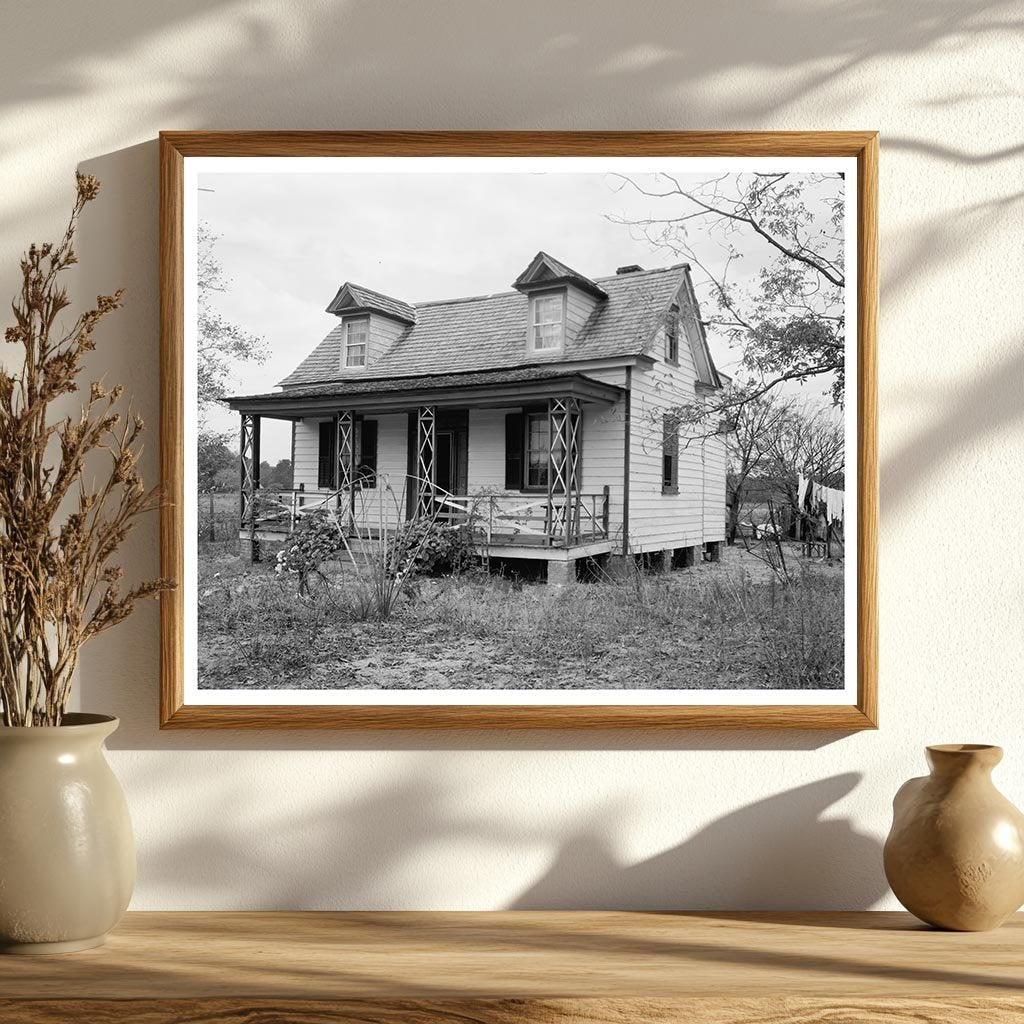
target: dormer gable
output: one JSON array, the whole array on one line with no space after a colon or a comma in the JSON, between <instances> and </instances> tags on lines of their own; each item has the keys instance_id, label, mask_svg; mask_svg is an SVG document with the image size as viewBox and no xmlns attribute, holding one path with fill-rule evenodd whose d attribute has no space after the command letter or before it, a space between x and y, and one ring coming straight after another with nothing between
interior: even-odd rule
<instances>
[{"instance_id":1,"label":"dormer gable","mask_svg":"<svg viewBox=\"0 0 1024 1024\"><path fill-rule=\"evenodd\" d=\"M567 343L574 341L596 307L608 299L608 295L598 284L541 250L513 283L513 288L526 295L526 346L528 354L543 355L561 355Z\"/></svg>"},{"instance_id":2,"label":"dormer gable","mask_svg":"<svg viewBox=\"0 0 1024 1024\"><path fill-rule=\"evenodd\" d=\"M416 321L415 309L405 302L353 283L345 282L326 309L342 321L336 330L340 335L340 356L338 370L357 373L373 366Z\"/></svg>"},{"instance_id":3,"label":"dormer gable","mask_svg":"<svg viewBox=\"0 0 1024 1024\"><path fill-rule=\"evenodd\" d=\"M416 318L415 310L410 304L351 282L345 282L327 308L326 312L341 316L347 316L362 313L373 313L409 325L415 324Z\"/></svg>"},{"instance_id":4,"label":"dormer gable","mask_svg":"<svg viewBox=\"0 0 1024 1024\"><path fill-rule=\"evenodd\" d=\"M533 290L566 284L570 284L600 301L606 300L609 296L598 284L542 251L539 251L525 270L519 276L513 284L512 288L527 294Z\"/></svg>"}]
</instances>

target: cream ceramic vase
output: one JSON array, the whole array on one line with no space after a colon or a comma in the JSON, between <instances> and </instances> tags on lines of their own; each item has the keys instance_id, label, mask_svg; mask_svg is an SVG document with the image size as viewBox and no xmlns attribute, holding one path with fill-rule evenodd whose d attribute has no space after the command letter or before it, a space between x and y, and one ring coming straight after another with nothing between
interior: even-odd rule
<instances>
[{"instance_id":1,"label":"cream ceramic vase","mask_svg":"<svg viewBox=\"0 0 1024 1024\"><path fill-rule=\"evenodd\" d=\"M1003 750L992 745L931 745L927 747L930 776L908 780L895 796L892 828L884 849L885 874L896 897L912 914L935 927L963 931L980 931L997 927L1024 904L1024 815L994 787L990 773L1002 758Z\"/></svg>"},{"instance_id":2,"label":"cream ceramic vase","mask_svg":"<svg viewBox=\"0 0 1024 1024\"><path fill-rule=\"evenodd\" d=\"M25 954L70 952L100 945L127 908L135 883L135 854L130 820L124 794L103 753L104 740L117 728L118 720L110 716L67 713L60 727L0 727L0 952Z\"/></svg>"}]
</instances>

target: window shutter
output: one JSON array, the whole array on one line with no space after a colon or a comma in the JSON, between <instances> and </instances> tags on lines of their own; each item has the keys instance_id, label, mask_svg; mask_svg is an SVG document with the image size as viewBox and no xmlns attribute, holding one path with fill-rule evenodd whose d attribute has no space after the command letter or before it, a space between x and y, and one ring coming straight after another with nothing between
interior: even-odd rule
<instances>
[{"instance_id":1,"label":"window shutter","mask_svg":"<svg viewBox=\"0 0 1024 1024\"><path fill-rule=\"evenodd\" d=\"M365 420L360 421L360 446L358 463L361 486L365 488L376 488L376 483L378 456L378 420Z\"/></svg>"},{"instance_id":2,"label":"window shutter","mask_svg":"<svg viewBox=\"0 0 1024 1024\"><path fill-rule=\"evenodd\" d=\"M319 489L333 490L335 485L336 454L336 425L334 419L319 423L319 440L317 485Z\"/></svg>"},{"instance_id":3,"label":"window shutter","mask_svg":"<svg viewBox=\"0 0 1024 1024\"><path fill-rule=\"evenodd\" d=\"M522 413L509 413L505 418L505 490L521 490L524 484L523 462L524 464L525 421Z\"/></svg>"}]
</instances>

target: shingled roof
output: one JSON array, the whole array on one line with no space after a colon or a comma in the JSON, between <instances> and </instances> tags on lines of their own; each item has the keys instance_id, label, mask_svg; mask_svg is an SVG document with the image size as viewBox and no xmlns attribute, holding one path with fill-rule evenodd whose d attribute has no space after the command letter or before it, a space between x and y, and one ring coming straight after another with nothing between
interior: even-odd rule
<instances>
[{"instance_id":1,"label":"shingled roof","mask_svg":"<svg viewBox=\"0 0 1024 1024\"><path fill-rule=\"evenodd\" d=\"M388 351L359 376L363 379L407 377L494 369L640 355L646 351L688 269L685 263L669 267L594 279L609 298L599 303L581 330L558 351L547 353L529 351L527 345L527 297L518 291L413 305L415 323L409 325ZM279 384L285 388L345 379L341 366L342 326L340 322L305 360Z\"/></svg>"},{"instance_id":2,"label":"shingled roof","mask_svg":"<svg viewBox=\"0 0 1024 1024\"><path fill-rule=\"evenodd\" d=\"M357 396L395 392L437 390L473 387L496 384L525 384L570 378L592 381L587 375L573 370L531 366L510 369L368 380L364 378L341 380L290 387L286 390L259 394L228 397L228 402L291 398L318 398L342 396ZM619 391L617 386L594 381L604 387Z\"/></svg>"}]
</instances>

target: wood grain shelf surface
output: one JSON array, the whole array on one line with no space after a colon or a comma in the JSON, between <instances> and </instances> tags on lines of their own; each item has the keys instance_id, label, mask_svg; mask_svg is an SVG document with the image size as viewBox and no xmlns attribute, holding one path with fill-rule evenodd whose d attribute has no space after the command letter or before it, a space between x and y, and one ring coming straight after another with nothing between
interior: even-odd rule
<instances>
[{"instance_id":1,"label":"wood grain shelf surface","mask_svg":"<svg viewBox=\"0 0 1024 1024\"><path fill-rule=\"evenodd\" d=\"M680 1021L722 1024L772 1022L1024 1021L1024 914L993 933L938 933L899 913L700 913L544 912L472 913L139 913L129 914L103 947L73 955L0 958L0 1020L14 1024L65 1021L213 1024L348 1021L570 1022Z\"/></svg>"}]
</instances>

